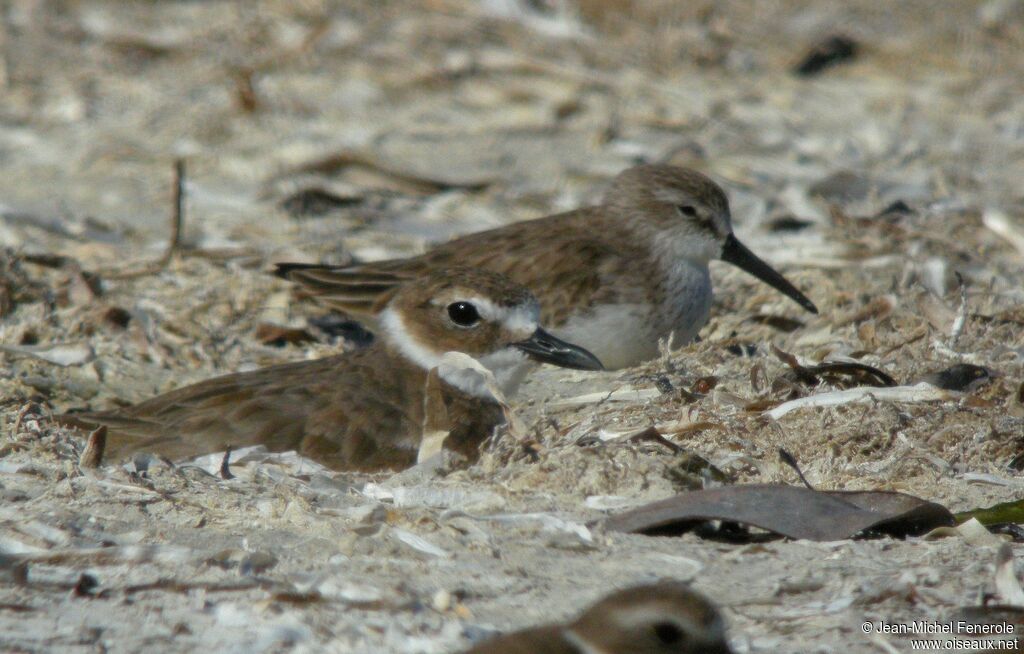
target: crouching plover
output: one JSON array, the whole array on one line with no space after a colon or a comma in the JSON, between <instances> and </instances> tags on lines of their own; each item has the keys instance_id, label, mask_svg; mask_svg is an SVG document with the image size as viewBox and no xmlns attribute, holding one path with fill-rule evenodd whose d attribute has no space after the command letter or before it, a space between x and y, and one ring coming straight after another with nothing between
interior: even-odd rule
<instances>
[{"instance_id":1,"label":"crouching plover","mask_svg":"<svg viewBox=\"0 0 1024 654\"><path fill-rule=\"evenodd\" d=\"M636 587L611 594L588 609L575 621L569 624L544 626L509 634L477 645L465 654L731 654L726 640L724 623L716 608L704 597L680 582L664 582L658 584Z\"/></svg>"},{"instance_id":2,"label":"crouching plover","mask_svg":"<svg viewBox=\"0 0 1024 654\"><path fill-rule=\"evenodd\" d=\"M161 395L128 408L105 412L61 415L60 422L83 428L108 427L107 452L115 457L143 449L177 459L235 447L262 444L275 451L294 450L334 469L363 470L396 469L414 464L424 427L426 387L430 370L437 369L449 430L444 446L475 460L480 444L504 417L479 374L443 364L444 353L454 351L470 355L491 371L499 388L515 384L527 358L569 368L599 370L602 364L588 351L553 337L538 326L538 302L528 290L497 273L461 268L435 272L396 288L380 299L381 333L372 347L346 354L219 377Z\"/></svg>"},{"instance_id":3,"label":"crouching plover","mask_svg":"<svg viewBox=\"0 0 1024 654\"><path fill-rule=\"evenodd\" d=\"M407 278L452 265L467 265L500 272L531 289L541 302L543 322L557 335L591 350L609 368L625 367L657 356L657 341L674 331L677 342L689 342L709 319L712 293L708 262L716 258L732 263L787 295L808 311L817 312L815 305L781 275L743 246L733 233L727 195L714 181L695 171L664 165L641 165L622 172L611 184L602 204L464 236L438 246L417 257L337 267L286 263L278 264L276 274L297 283L329 305L350 313L371 315L378 296Z\"/></svg>"}]
</instances>

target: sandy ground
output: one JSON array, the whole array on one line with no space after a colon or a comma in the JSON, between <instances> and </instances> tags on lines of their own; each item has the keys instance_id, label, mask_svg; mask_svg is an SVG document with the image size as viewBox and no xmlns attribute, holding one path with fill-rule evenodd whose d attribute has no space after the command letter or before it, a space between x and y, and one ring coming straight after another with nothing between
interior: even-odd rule
<instances>
[{"instance_id":1,"label":"sandy ground","mask_svg":"<svg viewBox=\"0 0 1024 654\"><path fill-rule=\"evenodd\" d=\"M12 0L2 5L0 80L0 331L4 347L43 347L42 357L1 353L0 530L0 649L7 651L246 651L450 652L496 632L568 617L611 589L664 577L689 580L724 608L735 650L745 652L909 652L906 639L861 633L863 621L941 620L992 591L997 539L965 538L740 544L606 533L583 525L612 511L704 484L689 464L699 454L736 483L797 482L776 454L784 446L817 488L903 490L961 511L1019 498L1024 480L1012 463L1024 442L1024 54L1024 2L904 2L883 11L870 2L430 2L414 3L49 2ZM418 252L435 240L592 202L612 175L640 160L698 166L728 188L739 237L810 294L822 313L814 318L737 270L715 264L716 306L701 339L634 370L595 374L540 371L520 393L518 409L539 445L531 455L500 436L476 466L439 473L414 469L391 478L330 473L292 456L242 455L225 481L195 465L171 467L156 460L83 471L77 464L83 442L54 427L46 415L71 408L116 406L223 372L322 355L345 345L309 328L316 341L275 347L260 341L261 322L302 328L325 311L293 298L287 285L265 274L273 261L369 259ZM773 354L772 344L810 363L850 356L911 385L958 362L984 366L992 374L965 392L934 403L882 401L798 409L774 421L763 411L788 400L843 388L842 380L809 388ZM859 42L857 59L809 78L790 72L811 45L836 32ZM156 265L167 244L176 158L187 161L185 247L164 266ZM692 454L613 438L653 425Z\"/></svg>"}]
</instances>

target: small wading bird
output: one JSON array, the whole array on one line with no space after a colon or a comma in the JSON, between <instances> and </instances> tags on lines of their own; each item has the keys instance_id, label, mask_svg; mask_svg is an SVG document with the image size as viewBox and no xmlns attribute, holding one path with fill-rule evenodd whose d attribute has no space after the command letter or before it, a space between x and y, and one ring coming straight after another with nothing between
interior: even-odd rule
<instances>
[{"instance_id":1,"label":"small wading bird","mask_svg":"<svg viewBox=\"0 0 1024 654\"><path fill-rule=\"evenodd\" d=\"M496 384L503 392L518 382L526 358L574 369L599 370L602 364L588 351L549 335L538 324L539 306L530 291L499 274L473 269L459 268L435 272L396 288L380 299L381 335L370 348L318 360L293 363L219 377L161 395L128 408L96 413L65 414L58 421L81 428L108 427L107 456L117 457L137 451L150 451L172 458L188 457L243 446L262 444L272 451L295 450L329 467L348 470L400 469L415 463L424 430L428 373L437 368L439 392L445 406L448 434L443 446L475 460L480 446L504 416L479 373L445 364L444 354L453 351L469 355L493 373Z\"/></svg>"},{"instance_id":2,"label":"small wading bird","mask_svg":"<svg viewBox=\"0 0 1024 654\"><path fill-rule=\"evenodd\" d=\"M636 587L611 594L588 609L574 622L563 625L550 625L508 634L477 645L465 654L731 654L726 640L724 622L716 608L707 599L678 582L663 582L658 584Z\"/></svg>"},{"instance_id":3,"label":"small wading bird","mask_svg":"<svg viewBox=\"0 0 1024 654\"><path fill-rule=\"evenodd\" d=\"M733 233L727 195L714 181L695 171L664 165L642 165L624 171L611 183L602 204L464 236L437 246L417 257L342 266L278 263L275 274L300 284L304 290L333 308L372 319L380 297L407 279L458 264L501 272L534 291L542 306L542 320L555 335L588 348L611 370L628 366L657 356L658 341L674 331L676 342L689 342L709 319L712 293L708 263L715 258L730 262L788 296L809 312L818 313L814 304L782 276L741 244Z\"/></svg>"}]
</instances>

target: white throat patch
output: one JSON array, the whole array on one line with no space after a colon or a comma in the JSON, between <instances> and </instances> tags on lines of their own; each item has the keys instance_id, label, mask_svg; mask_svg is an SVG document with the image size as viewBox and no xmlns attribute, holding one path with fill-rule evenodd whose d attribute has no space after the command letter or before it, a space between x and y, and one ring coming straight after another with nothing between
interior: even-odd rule
<instances>
[{"instance_id":1,"label":"white throat patch","mask_svg":"<svg viewBox=\"0 0 1024 654\"><path fill-rule=\"evenodd\" d=\"M492 372L498 387L506 397L515 393L525 376L536 365L522 352L512 348L506 348L499 351L479 358L479 363ZM473 396L488 398L492 396L486 387L486 382L480 374L468 368L454 368L443 364L439 369L440 376L447 382Z\"/></svg>"}]
</instances>

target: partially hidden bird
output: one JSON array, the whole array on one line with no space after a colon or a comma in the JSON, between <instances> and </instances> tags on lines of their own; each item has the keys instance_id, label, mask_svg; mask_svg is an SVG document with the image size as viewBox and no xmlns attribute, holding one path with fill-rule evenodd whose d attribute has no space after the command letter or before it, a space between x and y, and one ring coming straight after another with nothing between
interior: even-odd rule
<instances>
[{"instance_id":1,"label":"partially hidden bird","mask_svg":"<svg viewBox=\"0 0 1024 654\"><path fill-rule=\"evenodd\" d=\"M431 403L443 408L444 447L476 460L481 444L505 416L491 389L504 393L518 382L527 359L572 369L599 370L602 363L588 351L550 335L539 324L539 304L529 290L498 273L464 267L432 271L378 296L381 331L373 346L329 357L221 376L163 394L130 407L90 413L72 413L57 417L61 423L82 429L107 428L107 459L145 450L176 459L261 443L273 451L294 450L333 469L370 471L405 468L416 462ZM490 380L479 371L447 362L450 351L470 356L494 376Z\"/></svg>"},{"instance_id":2,"label":"partially hidden bird","mask_svg":"<svg viewBox=\"0 0 1024 654\"><path fill-rule=\"evenodd\" d=\"M546 625L504 635L481 643L469 650L465 654L730 654L723 618L712 602L682 582L665 581L659 583L634 587L612 593L586 610L575 620L566 624Z\"/></svg>"}]
</instances>

